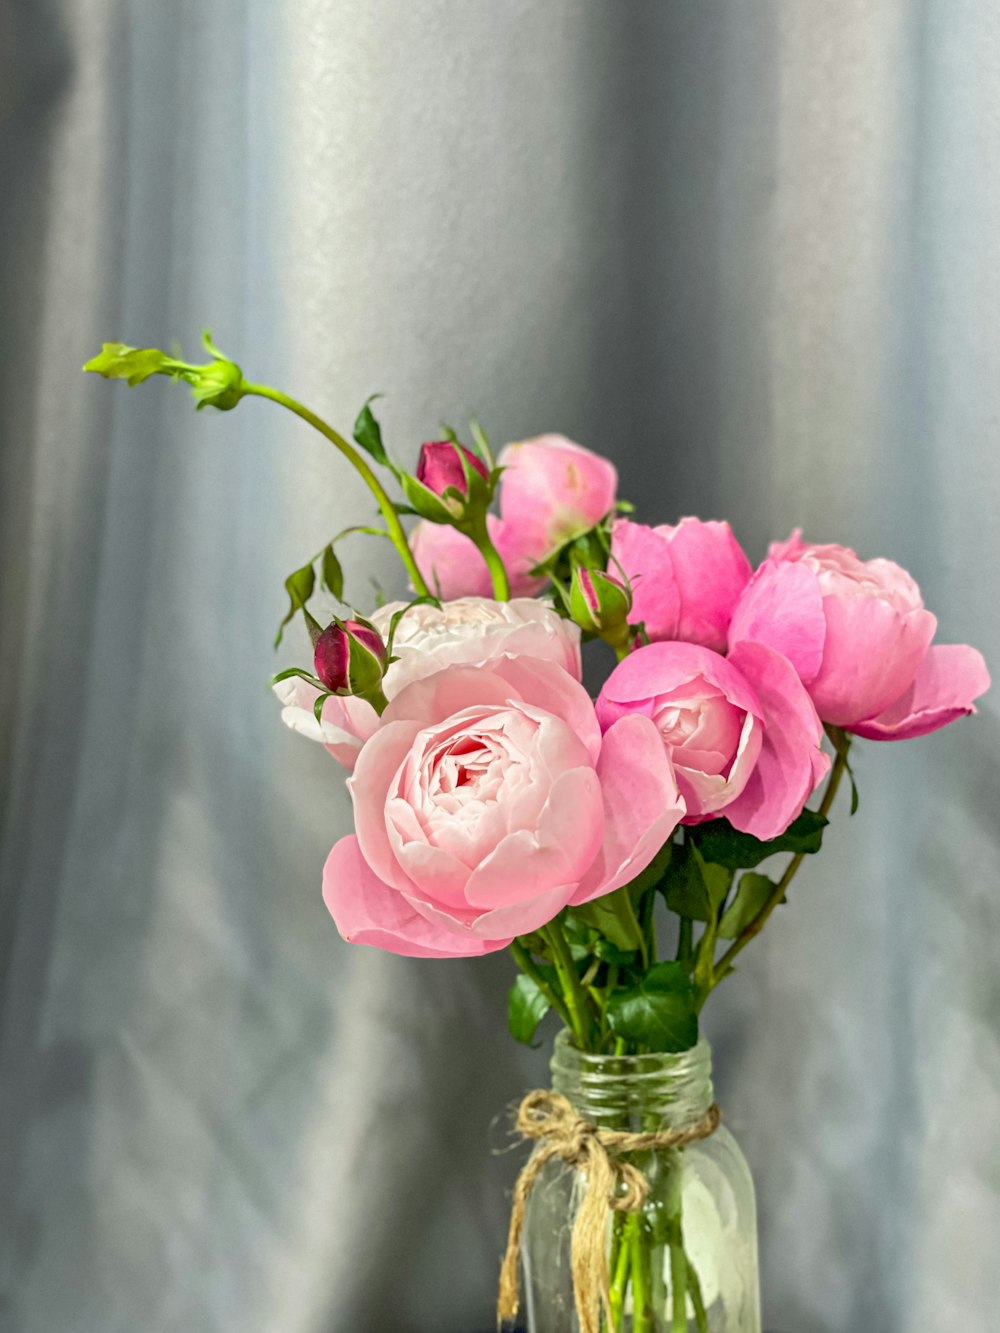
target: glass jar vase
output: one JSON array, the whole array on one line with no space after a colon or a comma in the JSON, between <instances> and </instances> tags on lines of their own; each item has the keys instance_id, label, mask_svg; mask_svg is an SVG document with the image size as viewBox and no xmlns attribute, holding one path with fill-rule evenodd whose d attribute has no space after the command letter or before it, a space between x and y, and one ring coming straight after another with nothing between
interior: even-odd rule
<instances>
[{"instance_id":1,"label":"glass jar vase","mask_svg":"<svg viewBox=\"0 0 1000 1333\"><path fill-rule=\"evenodd\" d=\"M734 1138L724 1126L684 1148L628 1153L628 1159L643 1173L651 1188L641 1212L609 1211L607 1230L611 1316L601 1313L601 1333L760 1333L759 1288L754 1190L749 1168ZM625 1056L582 1054L565 1030L557 1036L551 1065L553 1090L567 1098L580 1116L602 1129L635 1132L679 1130L702 1121L712 1102L711 1049L704 1039L684 1053ZM579 1333L570 1265L570 1235L586 1184L583 1172L554 1159L544 1166L528 1200L521 1254L524 1277L524 1302L529 1333Z\"/></svg>"}]
</instances>

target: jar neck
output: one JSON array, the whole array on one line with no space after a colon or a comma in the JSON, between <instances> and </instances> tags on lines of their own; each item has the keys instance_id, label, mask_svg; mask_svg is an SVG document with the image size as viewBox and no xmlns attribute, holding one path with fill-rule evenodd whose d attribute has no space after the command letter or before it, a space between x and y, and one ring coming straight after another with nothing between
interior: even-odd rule
<instances>
[{"instance_id":1,"label":"jar neck","mask_svg":"<svg viewBox=\"0 0 1000 1333\"><path fill-rule=\"evenodd\" d=\"M553 1090L566 1097L582 1117L604 1128L624 1129L637 1132L666 1128L679 1129L700 1121L712 1103L711 1048L703 1037L690 1051L629 1056L598 1055L581 1052L573 1045L570 1033L565 1029L557 1035L551 1065Z\"/></svg>"}]
</instances>

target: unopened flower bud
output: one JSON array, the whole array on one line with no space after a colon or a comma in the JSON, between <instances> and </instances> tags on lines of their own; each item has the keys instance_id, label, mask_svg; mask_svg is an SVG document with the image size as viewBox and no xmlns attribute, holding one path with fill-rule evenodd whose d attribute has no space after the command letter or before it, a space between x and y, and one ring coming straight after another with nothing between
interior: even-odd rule
<instances>
[{"instance_id":1,"label":"unopened flower bud","mask_svg":"<svg viewBox=\"0 0 1000 1333\"><path fill-rule=\"evenodd\" d=\"M469 450L460 444L451 441L425 442L421 447L416 473L417 480L439 497L451 487L467 499L469 491L467 476L462 460L486 482L489 474L485 464Z\"/></svg>"},{"instance_id":2,"label":"unopened flower bud","mask_svg":"<svg viewBox=\"0 0 1000 1333\"><path fill-rule=\"evenodd\" d=\"M464 531L481 526L492 498L495 479L481 459L457 442L446 440L422 444L415 476L403 474L401 481L409 503L420 516L432 522L454 525Z\"/></svg>"},{"instance_id":3,"label":"unopened flower bud","mask_svg":"<svg viewBox=\"0 0 1000 1333\"><path fill-rule=\"evenodd\" d=\"M632 604L631 592L624 584L602 571L577 567L574 572L570 593L570 610L573 620L586 631L604 638L613 645L627 637L627 623Z\"/></svg>"},{"instance_id":4,"label":"unopened flower bud","mask_svg":"<svg viewBox=\"0 0 1000 1333\"><path fill-rule=\"evenodd\" d=\"M388 654L385 644L377 630L367 622L355 620L335 621L317 637L314 652L314 666L317 677L331 693L339 695L352 695L372 699L382 697L382 681L388 662Z\"/></svg>"}]
</instances>

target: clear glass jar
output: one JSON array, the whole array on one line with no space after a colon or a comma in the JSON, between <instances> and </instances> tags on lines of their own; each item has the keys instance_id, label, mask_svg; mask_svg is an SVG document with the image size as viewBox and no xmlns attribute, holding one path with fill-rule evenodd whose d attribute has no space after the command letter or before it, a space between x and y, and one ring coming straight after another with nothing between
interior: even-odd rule
<instances>
[{"instance_id":1,"label":"clear glass jar","mask_svg":"<svg viewBox=\"0 0 1000 1333\"><path fill-rule=\"evenodd\" d=\"M749 1168L734 1138L723 1125L713 1134L682 1149L635 1153L628 1156L650 1182L649 1196L641 1214L609 1210L607 1236L613 1322L602 1315L601 1333L760 1333L759 1288L754 1188ZM620 1056L581 1054L565 1030L557 1036L551 1065L553 1089L566 1097L581 1116L601 1128L639 1132L681 1128L700 1122L712 1103L711 1050L704 1038L687 1053ZM585 1183L581 1172L553 1159L545 1166L529 1197L522 1247L524 1298L529 1333L579 1333L570 1270L570 1234Z\"/></svg>"}]
</instances>

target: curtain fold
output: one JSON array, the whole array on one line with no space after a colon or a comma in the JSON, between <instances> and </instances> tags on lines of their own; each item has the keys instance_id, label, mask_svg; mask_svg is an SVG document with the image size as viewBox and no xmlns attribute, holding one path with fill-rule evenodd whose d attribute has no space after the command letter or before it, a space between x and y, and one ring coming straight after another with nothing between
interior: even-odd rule
<instances>
[{"instance_id":1,"label":"curtain fold","mask_svg":"<svg viewBox=\"0 0 1000 1333\"><path fill-rule=\"evenodd\" d=\"M263 401L196 416L183 388L159 381L131 391L78 373L104 339L195 348L203 325L253 378L279 384L343 426L380 389L385 435L402 458L446 421L477 414L498 442L557 428L614 458L642 519L728 516L754 558L794 526L910 567L949 640L972 640L998 665L1000 309L1000 15L983 0L894 0L882 6L529 0L221 1L14 0L0 16L0 579L0 766L0 1328L11 1333L326 1333L475 1333L488 1328L515 1166L498 1114L545 1073L545 1052L514 1049L503 1027L511 969L503 957L442 963L397 959L340 942L318 896L323 856L350 824L349 798L327 756L282 728L265 680L306 651L297 634L272 654L284 577L369 505L322 439ZM1000 1052L993 961L1000 936L1000 720L989 696L979 718L907 747L863 746L858 816L846 812L709 1017L719 1096L758 1180L766 1324L786 1333L913 1333L928 1326L993 1332L999 1215ZM403 589L388 550L345 545L347 586L358 602Z\"/></svg>"}]
</instances>

